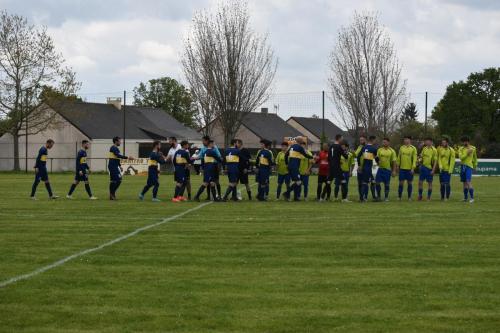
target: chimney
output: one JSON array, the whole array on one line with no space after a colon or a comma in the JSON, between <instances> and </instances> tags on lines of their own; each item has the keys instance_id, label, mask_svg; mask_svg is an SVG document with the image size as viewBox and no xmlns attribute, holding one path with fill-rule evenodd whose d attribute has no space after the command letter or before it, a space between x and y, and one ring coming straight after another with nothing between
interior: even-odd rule
<instances>
[{"instance_id":1,"label":"chimney","mask_svg":"<svg viewBox=\"0 0 500 333\"><path fill-rule=\"evenodd\" d=\"M111 104L112 105L119 110L121 110L122 105L122 101L121 97L107 97L107 104Z\"/></svg>"},{"instance_id":2,"label":"chimney","mask_svg":"<svg viewBox=\"0 0 500 333\"><path fill-rule=\"evenodd\" d=\"M266 114L268 114L268 108L263 108L265 107L261 108L261 113Z\"/></svg>"}]
</instances>

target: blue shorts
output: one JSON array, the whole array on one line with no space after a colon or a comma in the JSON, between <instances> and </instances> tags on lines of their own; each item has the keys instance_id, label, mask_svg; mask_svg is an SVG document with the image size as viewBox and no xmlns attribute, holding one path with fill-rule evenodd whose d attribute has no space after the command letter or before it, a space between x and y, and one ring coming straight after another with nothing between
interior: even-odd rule
<instances>
[{"instance_id":1,"label":"blue shorts","mask_svg":"<svg viewBox=\"0 0 500 333\"><path fill-rule=\"evenodd\" d=\"M451 179L451 174L447 172L440 172L439 179L441 184L442 183L450 183Z\"/></svg>"},{"instance_id":2,"label":"blue shorts","mask_svg":"<svg viewBox=\"0 0 500 333\"><path fill-rule=\"evenodd\" d=\"M377 171L376 176L376 180L375 178L376 183L380 184L381 183L386 184L390 184L392 173L392 171L388 169L380 168Z\"/></svg>"},{"instance_id":3,"label":"blue shorts","mask_svg":"<svg viewBox=\"0 0 500 333\"><path fill-rule=\"evenodd\" d=\"M282 184L284 183L288 185L290 182L290 178L289 174L281 175L278 174L278 184Z\"/></svg>"},{"instance_id":4,"label":"blue shorts","mask_svg":"<svg viewBox=\"0 0 500 333\"><path fill-rule=\"evenodd\" d=\"M430 169L424 166L421 166L420 169L419 177L419 181L425 181L429 183L431 183L433 180L432 169Z\"/></svg>"},{"instance_id":5,"label":"blue shorts","mask_svg":"<svg viewBox=\"0 0 500 333\"><path fill-rule=\"evenodd\" d=\"M299 170L298 168L290 168L289 170L289 174L291 181L297 182L295 181L300 181L301 179L300 175Z\"/></svg>"},{"instance_id":6,"label":"blue shorts","mask_svg":"<svg viewBox=\"0 0 500 333\"><path fill-rule=\"evenodd\" d=\"M118 169L110 169L108 168L109 173L110 177L110 181L114 182L123 180L122 179L122 176L120 170Z\"/></svg>"},{"instance_id":7,"label":"blue shorts","mask_svg":"<svg viewBox=\"0 0 500 333\"><path fill-rule=\"evenodd\" d=\"M373 181L374 179L373 174L371 166L369 169L363 169L361 175L361 179L362 183L369 183Z\"/></svg>"},{"instance_id":8,"label":"blue shorts","mask_svg":"<svg viewBox=\"0 0 500 333\"><path fill-rule=\"evenodd\" d=\"M270 174L270 170L267 168L260 168L259 171L259 175L258 180L259 184L268 184L269 182Z\"/></svg>"},{"instance_id":9,"label":"blue shorts","mask_svg":"<svg viewBox=\"0 0 500 333\"><path fill-rule=\"evenodd\" d=\"M227 174L229 182L232 183L237 183L239 179L239 171L238 169L234 170L229 169Z\"/></svg>"},{"instance_id":10,"label":"blue shorts","mask_svg":"<svg viewBox=\"0 0 500 333\"><path fill-rule=\"evenodd\" d=\"M79 182L81 181L86 182L88 181L88 177L87 173L84 172L81 176L79 172L78 171L75 175L74 180Z\"/></svg>"},{"instance_id":11,"label":"blue shorts","mask_svg":"<svg viewBox=\"0 0 500 333\"><path fill-rule=\"evenodd\" d=\"M399 173L399 181L405 181L412 182L414 177L414 176L411 171L412 170L408 170L402 169Z\"/></svg>"},{"instance_id":12,"label":"blue shorts","mask_svg":"<svg viewBox=\"0 0 500 333\"><path fill-rule=\"evenodd\" d=\"M35 174L35 178L37 181L41 181L40 180L45 182L48 181L48 173L46 168L38 168L38 172Z\"/></svg>"},{"instance_id":13,"label":"blue shorts","mask_svg":"<svg viewBox=\"0 0 500 333\"><path fill-rule=\"evenodd\" d=\"M472 178L472 171L474 171L470 167L465 165L461 165L460 174L461 183L462 182L471 182Z\"/></svg>"},{"instance_id":14,"label":"blue shorts","mask_svg":"<svg viewBox=\"0 0 500 333\"><path fill-rule=\"evenodd\" d=\"M349 177L350 173L348 172L342 172L342 177L337 177L334 179L335 185L339 186L340 185L343 183L348 184L349 182Z\"/></svg>"},{"instance_id":15,"label":"blue shorts","mask_svg":"<svg viewBox=\"0 0 500 333\"><path fill-rule=\"evenodd\" d=\"M187 179L187 174L186 171L188 170L183 167L176 167L174 173L174 178L175 182L183 184Z\"/></svg>"}]
</instances>

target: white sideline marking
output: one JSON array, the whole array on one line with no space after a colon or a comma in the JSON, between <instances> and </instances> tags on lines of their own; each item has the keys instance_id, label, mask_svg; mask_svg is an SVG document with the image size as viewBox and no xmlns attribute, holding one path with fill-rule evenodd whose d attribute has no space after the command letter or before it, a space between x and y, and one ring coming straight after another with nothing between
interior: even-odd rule
<instances>
[{"instance_id":1,"label":"white sideline marking","mask_svg":"<svg viewBox=\"0 0 500 333\"><path fill-rule=\"evenodd\" d=\"M69 261L87 254L95 252L125 240L138 234L139 233L156 227L184 216L192 212L200 209L212 203L211 201L199 205L173 216L165 218L159 222L139 228L129 233L95 247L87 249L64 258L26 274L16 276L7 280L0 282L0 289L16 282L28 279L44 272L60 266Z\"/></svg>"}]
</instances>

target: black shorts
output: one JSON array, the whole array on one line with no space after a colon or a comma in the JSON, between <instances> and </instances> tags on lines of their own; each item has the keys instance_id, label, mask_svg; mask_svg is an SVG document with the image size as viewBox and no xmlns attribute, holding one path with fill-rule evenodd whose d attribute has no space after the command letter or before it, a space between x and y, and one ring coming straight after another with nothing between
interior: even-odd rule
<instances>
[{"instance_id":1,"label":"black shorts","mask_svg":"<svg viewBox=\"0 0 500 333\"><path fill-rule=\"evenodd\" d=\"M239 177L239 183L244 185L249 184L249 180L248 173L243 172L243 170L240 170Z\"/></svg>"},{"instance_id":2,"label":"black shorts","mask_svg":"<svg viewBox=\"0 0 500 333\"><path fill-rule=\"evenodd\" d=\"M318 183L322 183L327 182L329 177L326 175L318 175Z\"/></svg>"}]
</instances>

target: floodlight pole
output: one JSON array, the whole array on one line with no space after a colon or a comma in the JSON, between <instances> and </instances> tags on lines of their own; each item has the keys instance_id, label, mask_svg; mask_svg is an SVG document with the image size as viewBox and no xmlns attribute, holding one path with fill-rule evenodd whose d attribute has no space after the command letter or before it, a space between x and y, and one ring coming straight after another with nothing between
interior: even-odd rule
<instances>
[{"instance_id":1,"label":"floodlight pole","mask_svg":"<svg viewBox=\"0 0 500 333\"><path fill-rule=\"evenodd\" d=\"M323 89L322 94L322 132L322 136L320 141L324 140L325 136L325 92Z\"/></svg>"},{"instance_id":2,"label":"floodlight pole","mask_svg":"<svg viewBox=\"0 0 500 333\"><path fill-rule=\"evenodd\" d=\"M123 153L125 156L126 152L126 90L124 90L123 93Z\"/></svg>"},{"instance_id":3,"label":"floodlight pole","mask_svg":"<svg viewBox=\"0 0 500 333\"><path fill-rule=\"evenodd\" d=\"M26 114L25 121L25 158L25 173L28 173L28 117Z\"/></svg>"},{"instance_id":4,"label":"floodlight pole","mask_svg":"<svg viewBox=\"0 0 500 333\"><path fill-rule=\"evenodd\" d=\"M425 116L424 129L424 133L427 134L427 127L428 111L428 93L426 90L425 95Z\"/></svg>"}]
</instances>

